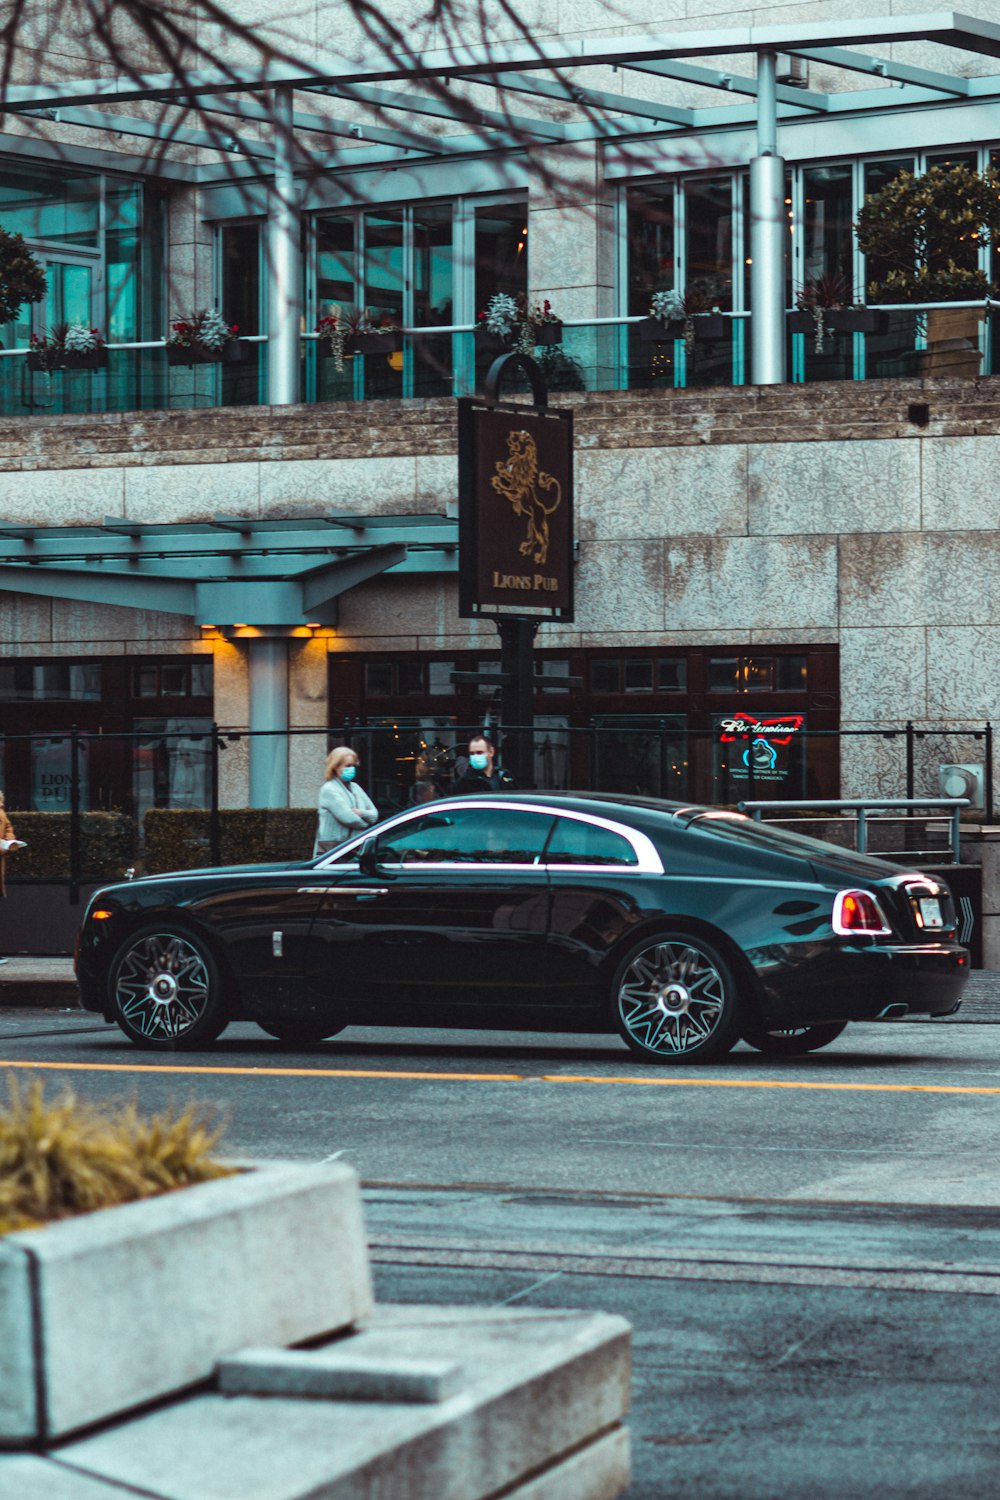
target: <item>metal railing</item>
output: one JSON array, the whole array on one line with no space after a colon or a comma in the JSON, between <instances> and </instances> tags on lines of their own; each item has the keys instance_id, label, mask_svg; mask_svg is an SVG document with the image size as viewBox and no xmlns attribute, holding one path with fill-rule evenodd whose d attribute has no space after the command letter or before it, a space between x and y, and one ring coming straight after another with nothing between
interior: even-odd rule
<instances>
[{"instance_id":1,"label":"metal railing","mask_svg":"<svg viewBox=\"0 0 1000 1500\"><path fill-rule=\"evenodd\" d=\"M764 812L792 813L797 811L832 812L855 811L855 849L858 853L887 856L898 851L872 851L868 845L869 813L890 810L909 814L919 811L932 811L942 808L947 810L950 830L949 843L950 864L960 863L960 813L972 805L968 798L937 798L831 799L776 801L740 801L738 810L751 814L755 821L762 822ZM934 850L908 850L907 854L926 855L941 852ZM784 816L770 821L803 821Z\"/></svg>"}]
</instances>

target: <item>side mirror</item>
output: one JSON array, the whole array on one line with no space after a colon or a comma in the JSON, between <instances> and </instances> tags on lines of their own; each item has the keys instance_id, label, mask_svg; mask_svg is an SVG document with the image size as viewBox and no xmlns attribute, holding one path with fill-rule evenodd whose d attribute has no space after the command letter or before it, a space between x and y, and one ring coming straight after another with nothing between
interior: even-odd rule
<instances>
[{"instance_id":1,"label":"side mirror","mask_svg":"<svg viewBox=\"0 0 1000 1500\"><path fill-rule=\"evenodd\" d=\"M378 873L377 850L377 839L369 836L362 844L358 855L359 873L368 876L374 876Z\"/></svg>"}]
</instances>

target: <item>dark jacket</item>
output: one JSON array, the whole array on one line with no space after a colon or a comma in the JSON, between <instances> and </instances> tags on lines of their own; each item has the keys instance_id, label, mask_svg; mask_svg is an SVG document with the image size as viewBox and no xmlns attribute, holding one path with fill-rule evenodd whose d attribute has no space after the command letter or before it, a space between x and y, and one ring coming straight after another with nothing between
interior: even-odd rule
<instances>
[{"instance_id":1,"label":"dark jacket","mask_svg":"<svg viewBox=\"0 0 1000 1500\"><path fill-rule=\"evenodd\" d=\"M479 771L467 766L464 772L456 780L451 790L453 795L480 794L515 790L515 783L513 777L503 769L495 768L491 776L484 771Z\"/></svg>"}]
</instances>

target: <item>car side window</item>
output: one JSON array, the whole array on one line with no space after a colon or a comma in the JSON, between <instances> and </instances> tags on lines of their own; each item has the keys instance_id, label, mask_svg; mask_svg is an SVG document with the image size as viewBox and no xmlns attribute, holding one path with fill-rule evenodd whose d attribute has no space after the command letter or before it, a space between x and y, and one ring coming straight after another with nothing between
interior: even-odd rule
<instances>
[{"instance_id":1,"label":"car side window","mask_svg":"<svg viewBox=\"0 0 1000 1500\"><path fill-rule=\"evenodd\" d=\"M463 862L499 865L529 865L539 863L552 822L551 814L526 812L504 809L470 808L437 811L431 810L406 824L388 831L378 840L377 857L380 863L422 864Z\"/></svg>"},{"instance_id":2,"label":"car side window","mask_svg":"<svg viewBox=\"0 0 1000 1500\"><path fill-rule=\"evenodd\" d=\"M561 817L557 819L544 855L544 864L554 865L636 866L640 861L631 843L622 836L608 829L587 822Z\"/></svg>"}]
</instances>

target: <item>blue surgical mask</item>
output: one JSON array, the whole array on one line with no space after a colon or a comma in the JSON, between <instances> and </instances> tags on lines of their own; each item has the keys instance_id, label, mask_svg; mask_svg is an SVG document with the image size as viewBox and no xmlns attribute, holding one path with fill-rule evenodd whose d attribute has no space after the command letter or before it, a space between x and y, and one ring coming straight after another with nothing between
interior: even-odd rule
<instances>
[{"instance_id":1,"label":"blue surgical mask","mask_svg":"<svg viewBox=\"0 0 1000 1500\"><path fill-rule=\"evenodd\" d=\"M485 770L488 766L489 762L488 754L484 753L472 753L469 758L470 767L474 770L479 771Z\"/></svg>"},{"instance_id":2,"label":"blue surgical mask","mask_svg":"<svg viewBox=\"0 0 1000 1500\"><path fill-rule=\"evenodd\" d=\"M353 765L346 765L341 772L341 779L347 782L351 782L355 779L357 772L357 767Z\"/></svg>"}]
</instances>

